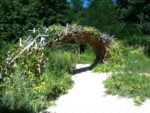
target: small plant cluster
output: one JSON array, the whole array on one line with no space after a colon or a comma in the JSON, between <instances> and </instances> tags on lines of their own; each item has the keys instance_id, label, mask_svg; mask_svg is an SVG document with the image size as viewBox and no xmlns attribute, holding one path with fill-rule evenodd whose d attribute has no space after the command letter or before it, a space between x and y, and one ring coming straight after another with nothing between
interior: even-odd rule
<instances>
[{"instance_id":1,"label":"small plant cluster","mask_svg":"<svg viewBox=\"0 0 150 113\"><path fill-rule=\"evenodd\" d=\"M150 98L150 77L142 74L132 73L118 73L113 75L105 81L104 82L105 86L107 89L107 93L110 94L118 94L122 96L128 96L134 98L134 102L136 102L138 104L142 104L143 102L146 98Z\"/></svg>"}]
</instances>

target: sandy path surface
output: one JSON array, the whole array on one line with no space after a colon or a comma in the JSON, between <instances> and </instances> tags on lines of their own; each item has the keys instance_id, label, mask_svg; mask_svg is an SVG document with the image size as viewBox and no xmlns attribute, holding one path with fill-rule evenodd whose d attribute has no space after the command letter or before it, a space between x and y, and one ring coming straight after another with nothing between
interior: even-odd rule
<instances>
[{"instance_id":1,"label":"sandy path surface","mask_svg":"<svg viewBox=\"0 0 150 113\"><path fill-rule=\"evenodd\" d=\"M49 113L150 113L150 100L146 100L143 104L144 105L139 106L135 105L135 104L131 98L120 97L118 96L107 95L105 92L106 89L104 87L103 81L107 79L107 77L111 75L110 73L95 73L89 70L86 70L86 71L78 73L72 76L72 80L73 79L75 83L72 89L69 90L67 94L63 95L59 98L56 101L56 105L54 106L49 107L46 111ZM79 64L78 63L77 68L82 68L88 66L88 65Z\"/></svg>"}]
</instances>

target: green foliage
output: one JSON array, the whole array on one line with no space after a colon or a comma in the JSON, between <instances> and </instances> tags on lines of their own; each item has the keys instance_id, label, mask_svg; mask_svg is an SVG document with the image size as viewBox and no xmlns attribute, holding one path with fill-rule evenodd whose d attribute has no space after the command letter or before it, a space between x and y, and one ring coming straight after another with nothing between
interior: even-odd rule
<instances>
[{"instance_id":1,"label":"green foliage","mask_svg":"<svg viewBox=\"0 0 150 113\"><path fill-rule=\"evenodd\" d=\"M93 70L96 71L102 71L106 72L115 71L120 69L124 67L125 63L124 55L125 55L128 50L126 50L126 48L120 43L122 42L114 42L111 47L109 51L109 54L106 64L99 64L95 67L94 68Z\"/></svg>"},{"instance_id":2,"label":"green foliage","mask_svg":"<svg viewBox=\"0 0 150 113\"><path fill-rule=\"evenodd\" d=\"M116 38L123 39L124 39L128 37L131 37L136 34L139 35L143 34L141 32L141 30L136 26L138 25L130 24L120 23L115 25L114 26L114 30L115 28L114 34L118 37Z\"/></svg>"},{"instance_id":3,"label":"green foliage","mask_svg":"<svg viewBox=\"0 0 150 113\"><path fill-rule=\"evenodd\" d=\"M105 81L104 82L105 86L107 89L107 93L112 94L118 94L122 96L128 96L134 98L134 102L135 102L138 104L142 104L145 99L150 97L150 79L149 75L150 71L149 72L150 66L149 64L150 60L143 52L143 48L136 48L136 49L132 47L125 47L123 43L115 41L112 45L109 52L109 57L106 63L107 64L99 64L93 69L94 71L103 72L113 72L113 75L110 77Z\"/></svg>"},{"instance_id":4,"label":"green foliage","mask_svg":"<svg viewBox=\"0 0 150 113\"><path fill-rule=\"evenodd\" d=\"M144 55L143 50L142 48L135 49L135 48L130 47L126 47L122 44L124 43L118 42L114 42L114 45L113 43L111 48L110 48L108 60L107 60L106 64L102 65L100 64L93 68L95 69L92 70L97 71L102 71L106 72L111 71L115 72L118 71L131 72L129 71L133 72L146 73L150 73L149 70L150 67L148 63L149 63L150 59L146 56Z\"/></svg>"},{"instance_id":5,"label":"green foliage","mask_svg":"<svg viewBox=\"0 0 150 113\"><path fill-rule=\"evenodd\" d=\"M72 21L73 19L73 22L83 25L90 26L94 27L104 32L115 35L118 38L126 37L127 36L131 36L134 34L149 34L149 29L150 14L149 16L150 8L150 2L145 0L117 0L117 3L113 3L112 0L105 0L107 1L101 0L88 0L92 3L90 3L89 7L85 8L73 8L72 15L73 13ZM76 1L78 4L80 0L73 0ZM73 10L77 9L79 10L75 11Z\"/></svg>"},{"instance_id":6,"label":"green foliage","mask_svg":"<svg viewBox=\"0 0 150 113\"><path fill-rule=\"evenodd\" d=\"M44 0L35 0L37 1L31 0L26 0L28 1L20 0L1 0L0 9L0 33L1 31L0 35L1 39L10 42L13 40L17 40L17 37L19 37L23 36L28 29L31 29L36 27L40 25L49 26L53 24L60 24L65 25L69 20L66 15L69 15L69 9L70 9L69 5L66 0L50 0L52 1Z\"/></svg>"},{"instance_id":7,"label":"green foliage","mask_svg":"<svg viewBox=\"0 0 150 113\"><path fill-rule=\"evenodd\" d=\"M143 50L142 48L138 50L133 50L129 52L128 56L126 58L126 66L124 67L124 71L129 71L143 73L150 73L149 67L150 69L149 65L150 59L146 56L144 54L143 52L142 54Z\"/></svg>"},{"instance_id":8,"label":"green foliage","mask_svg":"<svg viewBox=\"0 0 150 113\"><path fill-rule=\"evenodd\" d=\"M8 44L4 41L0 40L0 49L1 47L0 54L0 71L4 65L3 65L7 56L7 53L10 48L12 45L10 44Z\"/></svg>"},{"instance_id":9,"label":"green foliage","mask_svg":"<svg viewBox=\"0 0 150 113\"><path fill-rule=\"evenodd\" d=\"M82 9L82 7L83 1L79 0L71 0L71 6L72 6L77 10Z\"/></svg>"},{"instance_id":10,"label":"green foliage","mask_svg":"<svg viewBox=\"0 0 150 113\"><path fill-rule=\"evenodd\" d=\"M40 111L48 105L50 101L51 101L56 98L61 94L66 93L67 88L71 88L72 84L71 76L66 73L57 73L57 74L50 70L45 70L45 72L38 78L34 76L27 77L27 75L19 69L18 69L9 77L5 78L4 82L2 83L3 93L2 91L1 103L0 107L3 113L4 112L7 110L12 111L23 111L25 110L31 113L36 113ZM60 75L58 77L58 74L62 74Z\"/></svg>"},{"instance_id":11,"label":"green foliage","mask_svg":"<svg viewBox=\"0 0 150 113\"><path fill-rule=\"evenodd\" d=\"M37 81L36 78L32 79L27 77L20 69L17 69L9 78L5 78L4 82L3 83L3 94L1 98L1 104L2 112L5 112L6 109L13 111L20 110L26 110L30 112L35 112L39 111L43 108L45 107L46 103L46 99L45 92L42 90L33 90L38 86L35 86L40 84L41 83Z\"/></svg>"},{"instance_id":12,"label":"green foliage","mask_svg":"<svg viewBox=\"0 0 150 113\"><path fill-rule=\"evenodd\" d=\"M15 112L36 113L40 111L46 107L49 103L50 102L58 97L58 96L67 92L67 89L71 88L71 87L73 83L71 79L71 76L66 73L66 71L68 71L75 66L76 61L77 62L75 54L72 53L68 47L63 45L64 46L59 46L54 49L55 48L50 48L47 46L43 49L34 49L34 47L31 47L18 56L18 57L12 64L8 65L6 65L4 60L4 62L2 67L3 69L5 65L7 69L7 73L5 72L2 73L2 77L3 77L0 82L0 106L1 110L0 112ZM11 46L10 55L11 59L15 57L23 48L24 47L18 47L19 45L17 42L15 45ZM52 35L53 37L53 33L50 32L50 38L46 39L47 43L48 43L51 38ZM26 38L25 36L22 42L24 43ZM35 34L31 34L31 36L35 37ZM37 43L37 47L39 47L39 43Z\"/></svg>"},{"instance_id":13,"label":"green foliage","mask_svg":"<svg viewBox=\"0 0 150 113\"><path fill-rule=\"evenodd\" d=\"M74 67L77 61L76 59L77 59L75 55L70 52L60 51L62 50L59 50L55 51L51 53L53 55L49 56L49 68L52 70L54 70L58 72L61 71L59 72L63 71L67 71Z\"/></svg>"},{"instance_id":14,"label":"green foliage","mask_svg":"<svg viewBox=\"0 0 150 113\"><path fill-rule=\"evenodd\" d=\"M143 26L142 30L144 34L149 34L150 36L150 22L145 22L143 25Z\"/></svg>"},{"instance_id":15,"label":"green foliage","mask_svg":"<svg viewBox=\"0 0 150 113\"><path fill-rule=\"evenodd\" d=\"M72 79L71 81L71 76L64 72L58 73L58 72L56 73L55 71L45 70L45 71L41 77L40 78L43 82L45 91L44 89L45 93L46 91L47 97L48 99L53 100L57 98L60 94L63 94L67 92L67 89L71 88L73 83ZM43 89L44 88L40 89L43 90ZM41 87L36 87L39 88ZM43 85L42 86L43 88Z\"/></svg>"},{"instance_id":16,"label":"green foliage","mask_svg":"<svg viewBox=\"0 0 150 113\"><path fill-rule=\"evenodd\" d=\"M6 71L2 73L2 79L0 83L0 96L2 112L12 111L13 112L22 112L24 111L36 113L40 111L50 103L47 101L52 101L62 94L66 93L67 89L71 88L73 83L70 76L65 72L72 70L77 62L91 62L94 60L95 56L92 50L93 49L86 45L85 44L83 49L81 46L82 44L78 42L77 43L73 42L66 44L59 45L53 48L49 48L48 44L42 49L39 42L41 40L37 38L37 47L35 50L35 45L33 45L22 53L20 51L24 50L28 36L24 36L22 42L23 46L19 47L19 44L17 43L11 47L10 52L10 56L9 56L11 60L16 57L16 59L9 65L4 62L2 67L5 66L7 70L7 73ZM59 33L63 31L62 26L55 26L49 27L48 33L46 33L50 36L45 39L46 43L50 42L55 33ZM86 31L94 35L99 35L96 29L89 27L81 27ZM45 33L45 28L40 28L35 33L27 34L31 37L35 37L39 34ZM17 57L15 56L20 55ZM73 26L76 27L76 25Z\"/></svg>"},{"instance_id":17,"label":"green foliage","mask_svg":"<svg viewBox=\"0 0 150 113\"><path fill-rule=\"evenodd\" d=\"M133 73L119 73L115 74L110 77L105 81L104 82L105 86L107 89L107 93L112 94L118 94L122 96L126 96L133 97L135 102L138 104L142 104L142 102L143 102L145 98L149 98L150 96L150 77L143 74Z\"/></svg>"},{"instance_id":18,"label":"green foliage","mask_svg":"<svg viewBox=\"0 0 150 113\"><path fill-rule=\"evenodd\" d=\"M76 17L82 17L80 18L79 18L77 22L80 24L94 27L101 30L102 32L106 31L104 32L109 32L104 28L108 28L106 29L110 28L110 25L116 23L116 19L115 15L116 15L115 9L115 5L109 0L105 1L101 0L93 0L88 8L81 11L82 12L78 14L80 15ZM85 18L82 18L83 17Z\"/></svg>"},{"instance_id":19,"label":"green foliage","mask_svg":"<svg viewBox=\"0 0 150 113\"><path fill-rule=\"evenodd\" d=\"M150 36L148 35L135 35L131 36L127 38L124 39L124 41L127 45L137 47L135 48L139 47L143 47L144 49L144 51L149 57L150 53Z\"/></svg>"},{"instance_id":20,"label":"green foliage","mask_svg":"<svg viewBox=\"0 0 150 113\"><path fill-rule=\"evenodd\" d=\"M122 0L117 0L117 8L116 8L118 12L118 19L122 21L124 22L122 23L127 23L131 25L136 25L139 31L139 32L143 32L144 34L148 34L149 32L148 30L149 26L148 28L148 23L150 20L150 13L149 15L150 7L150 2L146 0L126 0L128 1Z\"/></svg>"},{"instance_id":21,"label":"green foliage","mask_svg":"<svg viewBox=\"0 0 150 113\"><path fill-rule=\"evenodd\" d=\"M82 63L88 63L92 64L95 59L96 59L95 54L92 47L88 45L84 47L86 48L85 49L83 53L82 51L79 56L79 61L77 62Z\"/></svg>"},{"instance_id":22,"label":"green foliage","mask_svg":"<svg viewBox=\"0 0 150 113\"><path fill-rule=\"evenodd\" d=\"M150 9L150 2L146 0L126 0L128 1L122 0L118 0L117 3L117 7L120 13L119 18L128 23L137 23L142 24L142 23L147 21L148 22L150 20L149 15L150 17L149 13Z\"/></svg>"}]
</instances>

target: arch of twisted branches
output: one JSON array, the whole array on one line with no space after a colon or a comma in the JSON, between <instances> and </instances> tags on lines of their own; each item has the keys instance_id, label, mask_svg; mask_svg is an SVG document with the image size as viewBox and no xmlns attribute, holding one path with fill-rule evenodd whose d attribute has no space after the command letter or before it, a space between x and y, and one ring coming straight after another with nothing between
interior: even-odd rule
<instances>
[{"instance_id":1,"label":"arch of twisted branches","mask_svg":"<svg viewBox=\"0 0 150 113\"><path fill-rule=\"evenodd\" d=\"M96 61L101 62L99 63L103 63L105 62L108 55L109 49L112 41L112 37L107 34L102 33L98 30L90 27L74 26L68 26L68 25L65 27L59 26L59 30L56 26L52 28L54 29L53 30L57 31L54 36L53 42L52 40L50 44L51 46L59 44L66 42L77 41L82 41L87 43L91 45L92 46L96 56Z\"/></svg>"}]
</instances>

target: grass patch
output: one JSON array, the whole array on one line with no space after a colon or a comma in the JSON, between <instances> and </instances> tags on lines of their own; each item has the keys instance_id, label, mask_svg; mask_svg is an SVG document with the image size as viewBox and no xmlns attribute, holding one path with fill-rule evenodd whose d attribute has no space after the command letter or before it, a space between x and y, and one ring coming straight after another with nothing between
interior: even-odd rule
<instances>
[{"instance_id":1,"label":"grass patch","mask_svg":"<svg viewBox=\"0 0 150 113\"><path fill-rule=\"evenodd\" d=\"M125 64L124 71L128 72L127 71L142 73L150 73L150 72L149 68L150 70L150 66L149 64L150 60L143 52L143 48L140 48L136 49L132 49L127 56L125 56L126 63Z\"/></svg>"},{"instance_id":2,"label":"grass patch","mask_svg":"<svg viewBox=\"0 0 150 113\"><path fill-rule=\"evenodd\" d=\"M79 63L88 63L92 64L96 57L95 58L95 54L92 47L88 45L85 47L85 51L80 54L78 60Z\"/></svg>"}]
</instances>

